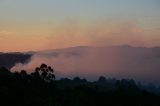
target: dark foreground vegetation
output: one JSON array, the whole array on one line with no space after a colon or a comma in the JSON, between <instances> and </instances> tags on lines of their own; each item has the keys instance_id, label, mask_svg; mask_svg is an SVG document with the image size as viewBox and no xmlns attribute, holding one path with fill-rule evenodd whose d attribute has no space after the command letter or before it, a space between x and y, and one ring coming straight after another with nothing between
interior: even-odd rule
<instances>
[{"instance_id":1,"label":"dark foreground vegetation","mask_svg":"<svg viewBox=\"0 0 160 106\"><path fill-rule=\"evenodd\" d=\"M107 79L106 81L105 77L100 77L97 81L93 82L89 82L85 79L81 79L78 77L76 77L72 80L67 78L63 78L59 80L55 80L54 70L49 66L42 64L41 66L36 68L34 72L28 75L24 69L20 72L11 72L7 69L5 67L1 67L0 70L0 105L9 106L7 105L14 106L160 106L160 95L157 93L153 93L143 89L137 86L134 80L130 80L124 79L120 80L112 79Z\"/></svg>"}]
</instances>

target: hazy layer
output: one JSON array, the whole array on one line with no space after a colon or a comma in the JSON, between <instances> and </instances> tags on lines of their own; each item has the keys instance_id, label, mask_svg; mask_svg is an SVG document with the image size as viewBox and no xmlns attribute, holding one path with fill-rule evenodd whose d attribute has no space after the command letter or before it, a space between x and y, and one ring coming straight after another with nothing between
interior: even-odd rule
<instances>
[{"instance_id":1,"label":"hazy layer","mask_svg":"<svg viewBox=\"0 0 160 106\"><path fill-rule=\"evenodd\" d=\"M50 51L41 52L34 55L29 63L25 64L17 64L11 69L14 70L18 70L25 69L30 71L28 72L32 72L35 67L40 65L41 63L45 63L54 67L56 76L61 77L67 77L80 76L85 77L89 79L96 79L98 76L103 75L108 77L125 78L132 78L145 82L159 83L160 85L160 77L159 79L160 71L160 64L159 66L160 60L160 48L144 48L138 47L122 46L118 46L116 47L78 47L74 48L62 49Z\"/></svg>"}]
</instances>

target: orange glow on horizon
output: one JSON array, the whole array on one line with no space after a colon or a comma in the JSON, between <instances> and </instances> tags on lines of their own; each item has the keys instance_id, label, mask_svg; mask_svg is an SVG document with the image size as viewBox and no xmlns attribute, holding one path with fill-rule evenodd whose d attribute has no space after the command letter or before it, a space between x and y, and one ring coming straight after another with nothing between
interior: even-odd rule
<instances>
[{"instance_id":1,"label":"orange glow on horizon","mask_svg":"<svg viewBox=\"0 0 160 106\"><path fill-rule=\"evenodd\" d=\"M152 27L149 29L135 24L137 23L128 21L124 22L109 21L99 22L100 21L95 22L95 24L91 23L81 22L76 22L72 21L74 22L68 22L61 25L57 24L53 26L40 25L42 26L37 25L33 25L22 27L18 25L15 25L15 27L8 26L5 27L6 29L1 28L0 31L0 51L3 52L27 51L33 51L50 49L61 48L77 46L88 45L100 46L121 45L126 44L136 46L143 46L147 47L156 46L160 46L160 37L159 35L160 31Z\"/></svg>"}]
</instances>

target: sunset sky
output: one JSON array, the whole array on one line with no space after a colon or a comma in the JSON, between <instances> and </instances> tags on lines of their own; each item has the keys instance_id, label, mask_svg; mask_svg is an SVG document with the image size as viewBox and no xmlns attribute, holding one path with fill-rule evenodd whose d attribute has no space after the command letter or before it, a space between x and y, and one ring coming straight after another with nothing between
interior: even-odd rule
<instances>
[{"instance_id":1,"label":"sunset sky","mask_svg":"<svg viewBox=\"0 0 160 106\"><path fill-rule=\"evenodd\" d=\"M122 45L126 44L134 46L152 47L156 46L160 46L160 0L0 0L0 52L26 51L34 51L47 49L62 48L73 46L88 45L99 46Z\"/></svg>"}]
</instances>

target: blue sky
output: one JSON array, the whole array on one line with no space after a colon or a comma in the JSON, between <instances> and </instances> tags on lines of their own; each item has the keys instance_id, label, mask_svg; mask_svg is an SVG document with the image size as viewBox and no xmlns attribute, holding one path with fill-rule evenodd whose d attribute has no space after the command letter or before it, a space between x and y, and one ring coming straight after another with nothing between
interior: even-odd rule
<instances>
[{"instance_id":1,"label":"blue sky","mask_svg":"<svg viewBox=\"0 0 160 106\"><path fill-rule=\"evenodd\" d=\"M0 8L1 20L6 21L17 21L15 20L23 21L37 21L39 20L40 22L52 20L51 21L64 19L68 17L78 17L91 20L92 19L94 19L106 17L113 17L134 18L140 18L147 17L160 18L160 4L159 0L1 0L0 4Z\"/></svg>"}]
</instances>

